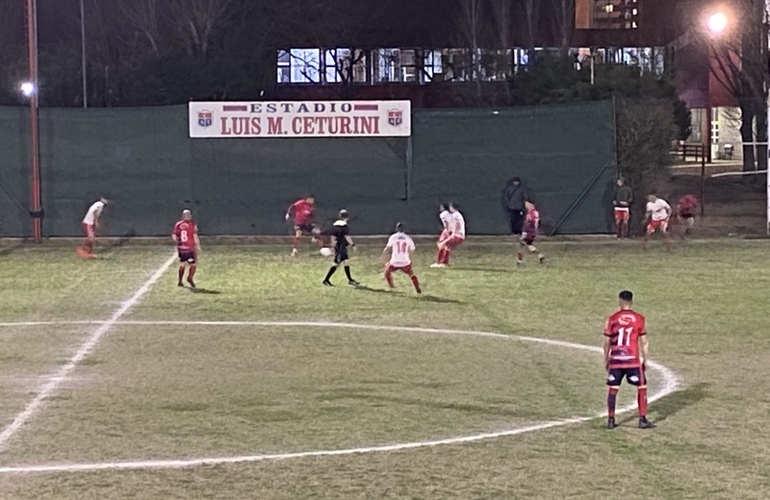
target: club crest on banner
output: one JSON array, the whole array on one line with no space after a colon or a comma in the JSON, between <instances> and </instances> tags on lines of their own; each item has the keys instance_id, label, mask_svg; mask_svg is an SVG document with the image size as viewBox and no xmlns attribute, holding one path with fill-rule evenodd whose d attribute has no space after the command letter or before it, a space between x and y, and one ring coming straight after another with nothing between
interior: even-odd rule
<instances>
[{"instance_id":1,"label":"club crest on banner","mask_svg":"<svg viewBox=\"0 0 770 500\"><path fill-rule=\"evenodd\" d=\"M206 128L212 125L213 121L213 115L211 111L207 110L200 110L198 113L198 122L199 126Z\"/></svg>"},{"instance_id":2,"label":"club crest on banner","mask_svg":"<svg viewBox=\"0 0 770 500\"><path fill-rule=\"evenodd\" d=\"M400 126L403 122L403 110L392 109L394 110L388 110L388 123L392 126L396 127Z\"/></svg>"}]
</instances>

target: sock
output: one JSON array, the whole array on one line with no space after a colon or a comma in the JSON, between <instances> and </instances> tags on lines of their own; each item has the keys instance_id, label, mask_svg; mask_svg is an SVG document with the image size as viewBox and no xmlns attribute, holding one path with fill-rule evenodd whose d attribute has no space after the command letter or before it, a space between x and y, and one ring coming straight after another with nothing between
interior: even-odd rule
<instances>
[{"instance_id":1,"label":"sock","mask_svg":"<svg viewBox=\"0 0 770 500\"><path fill-rule=\"evenodd\" d=\"M415 289L418 293L421 292L419 281L416 275L411 275L410 277L412 282Z\"/></svg>"},{"instance_id":2,"label":"sock","mask_svg":"<svg viewBox=\"0 0 770 500\"><path fill-rule=\"evenodd\" d=\"M328 272L326 276L324 281L329 281L333 274L336 272L337 268L336 266L332 266Z\"/></svg>"},{"instance_id":3,"label":"sock","mask_svg":"<svg viewBox=\"0 0 770 500\"><path fill-rule=\"evenodd\" d=\"M614 387L610 387L608 391L607 403L608 413L608 418L615 418L616 401L619 388Z\"/></svg>"},{"instance_id":4,"label":"sock","mask_svg":"<svg viewBox=\"0 0 770 500\"><path fill-rule=\"evenodd\" d=\"M183 265L181 265L178 270L178 277L180 283L183 280L185 271L185 266Z\"/></svg>"},{"instance_id":5,"label":"sock","mask_svg":"<svg viewBox=\"0 0 770 500\"><path fill-rule=\"evenodd\" d=\"M524 257L523 253L519 252L518 254L517 252L517 258L519 262L523 262Z\"/></svg>"},{"instance_id":6,"label":"sock","mask_svg":"<svg viewBox=\"0 0 770 500\"><path fill-rule=\"evenodd\" d=\"M293 244L292 246L293 250L297 250L299 243L299 238L295 236L293 239Z\"/></svg>"},{"instance_id":7,"label":"sock","mask_svg":"<svg viewBox=\"0 0 770 500\"><path fill-rule=\"evenodd\" d=\"M196 272L196 270L197 266L193 264L189 266L188 279L188 280L192 280Z\"/></svg>"},{"instance_id":8,"label":"sock","mask_svg":"<svg viewBox=\"0 0 770 500\"><path fill-rule=\"evenodd\" d=\"M538 255L539 260L540 259L543 259L544 256L542 252L541 251Z\"/></svg>"},{"instance_id":9,"label":"sock","mask_svg":"<svg viewBox=\"0 0 770 500\"><path fill-rule=\"evenodd\" d=\"M444 251L443 264L448 265L449 265L451 251L447 246Z\"/></svg>"},{"instance_id":10,"label":"sock","mask_svg":"<svg viewBox=\"0 0 770 500\"><path fill-rule=\"evenodd\" d=\"M344 270L347 277L349 281L353 281L350 270L350 266L344 266Z\"/></svg>"},{"instance_id":11,"label":"sock","mask_svg":"<svg viewBox=\"0 0 770 500\"><path fill-rule=\"evenodd\" d=\"M436 262L440 264L443 263L444 248L440 248L438 251L437 255L437 259Z\"/></svg>"},{"instance_id":12,"label":"sock","mask_svg":"<svg viewBox=\"0 0 770 500\"><path fill-rule=\"evenodd\" d=\"M89 239L85 242L84 246L85 250L89 253L93 253L93 241Z\"/></svg>"},{"instance_id":13,"label":"sock","mask_svg":"<svg viewBox=\"0 0 770 500\"><path fill-rule=\"evenodd\" d=\"M390 269L386 269L385 273L385 277L387 284L388 282L389 287L393 288L394 286L393 278Z\"/></svg>"},{"instance_id":14,"label":"sock","mask_svg":"<svg viewBox=\"0 0 770 500\"><path fill-rule=\"evenodd\" d=\"M639 387L638 390L637 397L639 417L642 418L646 417L647 411L648 400L647 399L647 386L643 387Z\"/></svg>"}]
</instances>

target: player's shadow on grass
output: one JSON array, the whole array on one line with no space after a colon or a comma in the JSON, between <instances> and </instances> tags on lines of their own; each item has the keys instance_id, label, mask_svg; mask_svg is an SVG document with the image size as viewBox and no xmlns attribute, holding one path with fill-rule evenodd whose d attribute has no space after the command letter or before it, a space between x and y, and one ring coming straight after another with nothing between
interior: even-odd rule
<instances>
[{"instance_id":1,"label":"player's shadow on grass","mask_svg":"<svg viewBox=\"0 0 770 500\"><path fill-rule=\"evenodd\" d=\"M512 268L505 268L483 267L457 267L453 270L460 271L487 272L492 273L504 273L509 274L512 272Z\"/></svg>"},{"instance_id":2,"label":"player's shadow on grass","mask_svg":"<svg viewBox=\"0 0 770 500\"><path fill-rule=\"evenodd\" d=\"M418 301L446 304L462 304L462 302L458 300L439 297L431 295L427 295L423 294L416 297Z\"/></svg>"},{"instance_id":3,"label":"player's shadow on grass","mask_svg":"<svg viewBox=\"0 0 770 500\"><path fill-rule=\"evenodd\" d=\"M692 406L709 397L708 389L709 383L698 383L683 390L674 392L655 402L650 405L650 412L655 423L659 423L674 415L683 409ZM636 414L624 419L621 423L626 423L636 419Z\"/></svg>"},{"instance_id":4,"label":"player's shadow on grass","mask_svg":"<svg viewBox=\"0 0 770 500\"><path fill-rule=\"evenodd\" d=\"M400 291L372 288L363 285L359 285L355 287L358 290L380 294L384 294L401 297L413 297L417 300L425 302L461 304L461 302L456 300L422 294L423 295L413 295Z\"/></svg>"},{"instance_id":5,"label":"player's shadow on grass","mask_svg":"<svg viewBox=\"0 0 770 500\"><path fill-rule=\"evenodd\" d=\"M219 295L222 293L221 291L205 289L206 288L186 288L188 289L190 293L197 294L202 294Z\"/></svg>"},{"instance_id":6,"label":"player's shadow on grass","mask_svg":"<svg viewBox=\"0 0 770 500\"><path fill-rule=\"evenodd\" d=\"M14 252L17 249L21 247L21 245L15 245L7 247L1 248L0 249L0 256L7 256Z\"/></svg>"}]
</instances>

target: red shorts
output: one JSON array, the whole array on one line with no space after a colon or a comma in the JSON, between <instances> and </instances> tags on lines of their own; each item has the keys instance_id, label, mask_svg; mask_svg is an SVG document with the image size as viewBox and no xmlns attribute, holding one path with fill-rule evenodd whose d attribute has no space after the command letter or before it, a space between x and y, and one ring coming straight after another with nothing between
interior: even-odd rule
<instances>
[{"instance_id":1,"label":"red shorts","mask_svg":"<svg viewBox=\"0 0 770 500\"><path fill-rule=\"evenodd\" d=\"M452 235L454 236L451 236L446 240L445 245L450 248L455 248L462 244L465 240L465 238L461 236L457 235Z\"/></svg>"},{"instance_id":2,"label":"red shorts","mask_svg":"<svg viewBox=\"0 0 770 500\"><path fill-rule=\"evenodd\" d=\"M95 232L94 225L92 224L83 223L82 225L85 232L88 238L94 238L95 236Z\"/></svg>"},{"instance_id":3,"label":"red shorts","mask_svg":"<svg viewBox=\"0 0 770 500\"><path fill-rule=\"evenodd\" d=\"M628 208L622 207L615 207L614 212L614 217L616 221L628 221L630 212Z\"/></svg>"},{"instance_id":4,"label":"red shorts","mask_svg":"<svg viewBox=\"0 0 770 500\"><path fill-rule=\"evenodd\" d=\"M392 264L388 264L387 271L387 272L392 273L396 271L401 271L409 275L413 274L412 266L411 264L404 266L396 266Z\"/></svg>"},{"instance_id":5,"label":"red shorts","mask_svg":"<svg viewBox=\"0 0 770 500\"><path fill-rule=\"evenodd\" d=\"M668 222L667 220L651 220L647 226L647 233L652 233L659 230L664 233L667 232Z\"/></svg>"}]
</instances>

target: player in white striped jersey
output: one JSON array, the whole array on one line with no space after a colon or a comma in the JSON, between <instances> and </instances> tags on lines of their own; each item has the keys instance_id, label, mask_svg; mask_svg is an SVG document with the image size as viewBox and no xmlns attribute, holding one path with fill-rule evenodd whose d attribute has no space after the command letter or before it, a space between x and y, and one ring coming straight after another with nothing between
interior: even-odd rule
<instances>
[{"instance_id":1,"label":"player in white striped jersey","mask_svg":"<svg viewBox=\"0 0 770 500\"><path fill-rule=\"evenodd\" d=\"M454 219L449 209L449 204L444 203L440 205L440 212L439 216L442 226L442 230L437 243L438 250L436 263L430 267L440 267L444 260L445 246L446 243L452 235L452 230L454 226Z\"/></svg>"},{"instance_id":2,"label":"player in white striped jersey","mask_svg":"<svg viewBox=\"0 0 770 500\"><path fill-rule=\"evenodd\" d=\"M466 237L466 226L464 217L460 211L457 204L451 202L449 209L451 217L450 226L450 235L443 243L439 245L439 255L438 262L432 265L433 268L443 268L448 266L451 252L464 242Z\"/></svg>"}]
</instances>

